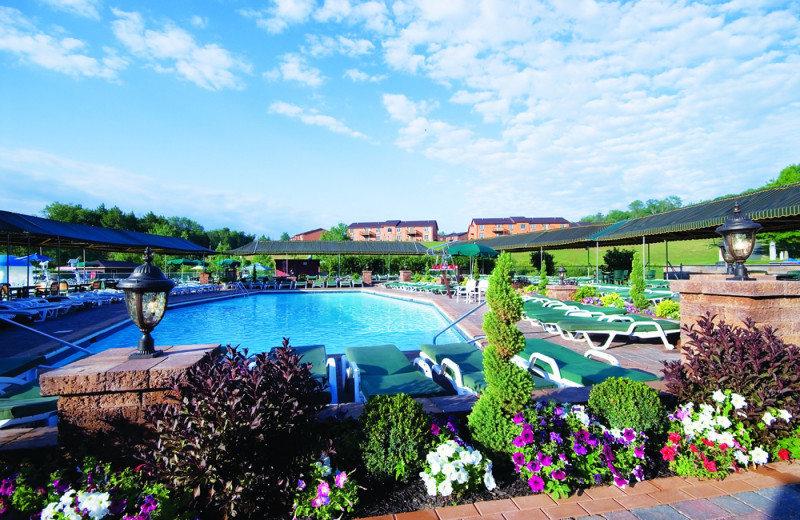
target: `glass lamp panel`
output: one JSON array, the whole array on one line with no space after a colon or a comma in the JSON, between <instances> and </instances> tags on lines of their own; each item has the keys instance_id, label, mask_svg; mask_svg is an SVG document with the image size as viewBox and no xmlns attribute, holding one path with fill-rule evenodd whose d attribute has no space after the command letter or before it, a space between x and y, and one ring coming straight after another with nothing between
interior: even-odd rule
<instances>
[{"instance_id":1,"label":"glass lamp panel","mask_svg":"<svg viewBox=\"0 0 800 520\"><path fill-rule=\"evenodd\" d=\"M124 291L124 296L126 308L127 312L131 319L137 327L141 328L141 324L139 322L139 316L136 303L137 299L137 294L133 291Z\"/></svg>"},{"instance_id":2,"label":"glass lamp panel","mask_svg":"<svg viewBox=\"0 0 800 520\"><path fill-rule=\"evenodd\" d=\"M152 329L154 327L160 322L164 315L166 309L167 297L167 292L146 292L142 294L142 314L145 324Z\"/></svg>"},{"instance_id":3,"label":"glass lamp panel","mask_svg":"<svg viewBox=\"0 0 800 520\"><path fill-rule=\"evenodd\" d=\"M729 235L731 251L737 260L744 261L752 252L754 245L752 238L752 233L748 232L734 232Z\"/></svg>"}]
</instances>

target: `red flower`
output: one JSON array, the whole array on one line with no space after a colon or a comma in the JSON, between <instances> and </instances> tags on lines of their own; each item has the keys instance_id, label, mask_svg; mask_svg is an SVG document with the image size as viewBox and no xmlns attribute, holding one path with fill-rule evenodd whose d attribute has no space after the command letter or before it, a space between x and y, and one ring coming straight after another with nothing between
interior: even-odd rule
<instances>
[{"instance_id":1,"label":"red flower","mask_svg":"<svg viewBox=\"0 0 800 520\"><path fill-rule=\"evenodd\" d=\"M692 444L689 447L691 452L694 453L698 453L699 450L696 445Z\"/></svg>"},{"instance_id":2,"label":"red flower","mask_svg":"<svg viewBox=\"0 0 800 520\"><path fill-rule=\"evenodd\" d=\"M721 453L725 453L728 448L728 445L724 443L722 443L719 445L719 449L723 452Z\"/></svg>"},{"instance_id":3,"label":"red flower","mask_svg":"<svg viewBox=\"0 0 800 520\"><path fill-rule=\"evenodd\" d=\"M714 447L715 443L714 442L704 438L700 440L708 447Z\"/></svg>"},{"instance_id":4,"label":"red flower","mask_svg":"<svg viewBox=\"0 0 800 520\"><path fill-rule=\"evenodd\" d=\"M780 449L778 453L778 457L782 460L789 460L790 456L790 452L786 449Z\"/></svg>"},{"instance_id":5,"label":"red flower","mask_svg":"<svg viewBox=\"0 0 800 520\"><path fill-rule=\"evenodd\" d=\"M715 461L711 460L707 460L704 462L704 466L706 470L712 473L714 473L717 471L715 463Z\"/></svg>"},{"instance_id":6,"label":"red flower","mask_svg":"<svg viewBox=\"0 0 800 520\"><path fill-rule=\"evenodd\" d=\"M675 448L671 446L664 446L660 451L664 460L673 461L677 452Z\"/></svg>"},{"instance_id":7,"label":"red flower","mask_svg":"<svg viewBox=\"0 0 800 520\"><path fill-rule=\"evenodd\" d=\"M681 444L680 443L681 439L681 435L678 433L674 432L669 434L668 439L671 442L675 445Z\"/></svg>"}]
</instances>

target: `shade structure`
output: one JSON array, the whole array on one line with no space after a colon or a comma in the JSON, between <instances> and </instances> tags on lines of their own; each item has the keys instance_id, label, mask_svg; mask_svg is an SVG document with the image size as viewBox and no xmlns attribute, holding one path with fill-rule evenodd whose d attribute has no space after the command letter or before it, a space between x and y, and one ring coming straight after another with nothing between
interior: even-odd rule
<instances>
[{"instance_id":1,"label":"shade structure","mask_svg":"<svg viewBox=\"0 0 800 520\"><path fill-rule=\"evenodd\" d=\"M54 261L54 259L50 257L36 253L25 256L17 257L17 259L32 262L45 262Z\"/></svg>"},{"instance_id":2,"label":"shade structure","mask_svg":"<svg viewBox=\"0 0 800 520\"><path fill-rule=\"evenodd\" d=\"M186 259L182 258L175 259L169 260L165 263L169 265L196 266L202 266L203 262L199 260Z\"/></svg>"},{"instance_id":3,"label":"shade structure","mask_svg":"<svg viewBox=\"0 0 800 520\"><path fill-rule=\"evenodd\" d=\"M453 256L463 256L475 258L494 258L499 256L499 252L487 246L476 243L466 243L462 244L458 244L448 247L449 254Z\"/></svg>"},{"instance_id":4,"label":"shade structure","mask_svg":"<svg viewBox=\"0 0 800 520\"><path fill-rule=\"evenodd\" d=\"M224 259L217 262L217 265L224 267L237 267L242 264L239 260L231 259Z\"/></svg>"}]
</instances>

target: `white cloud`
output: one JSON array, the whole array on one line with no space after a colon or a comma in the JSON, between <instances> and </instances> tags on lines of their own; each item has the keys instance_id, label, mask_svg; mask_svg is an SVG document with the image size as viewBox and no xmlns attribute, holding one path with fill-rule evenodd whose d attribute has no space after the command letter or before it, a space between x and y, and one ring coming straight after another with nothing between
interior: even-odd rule
<instances>
[{"instance_id":1,"label":"white cloud","mask_svg":"<svg viewBox=\"0 0 800 520\"><path fill-rule=\"evenodd\" d=\"M347 135L361 139L368 139L365 135L349 128L341 122L330 116L319 114L314 110L306 111L301 107L284 102L279 101L271 104L269 108L270 113L282 115L294 119L296 119L308 125L321 127L336 133Z\"/></svg>"},{"instance_id":2,"label":"white cloud","mask_svg":"<svg viewBox=\"0 0 800 520\"><path fill-rule=\"evenodd\" d=\"M215 44L199 45L188 32L169 23L160 30L147 29L141 14L134 12L126 12L116 9L111 10L117 18L112 23L112 29L115 35L133 54L149 60L157 71L167 73L176 72L188 80L207 90L221 90L227 88L241 88L243 85L237 73L250 71L249 65L237 58L231 53Z\"/></svg>"},{"instance_id":3,"label":"white cloud","mask_svg":"<svg viewBox=\"0 0 800 520\"><path fill-rule=\"evenodd\" d=\"M307 53L316 57L339 54L351 57L357 57L370 54L374 51L374 44L370 41L366 39L356 39L350 38L340 35L336 37L313 35L307 35L306 39L308 44Z\"/></svg>"},{"instance_id":4,"label":"white cloud","mask_svg":"<svg viewBox=\"0 0 800 520\"><path fill-rule=\"evenodd\" d=\"M357 69L349 69L345 71L344 76L350 79L355 82L367 82L378 83L386 79L389 75L370 75L364 72Z\"/></svg>"},{"instance_id":5,"label":"white cloud","mask_svg":"<svg viewBox=\"0 0 800 520\"><path fill-rule=\"evenodd\" d=\"M277 68L264 74L267 79L276 80L281 79L285 81L294 81L310 87L317 87L323 84L324 78L320 70L308 65L304 57L296 54L286 54L280 58L281 62Z\"/></svg>"},{"instance_id":6,"label":"white cloud","mask_svg":"<svg viewBox=\"0 0 800 520\"><path fill-rule=\"evenodd\" d=\"M40 30L18 10L0 6L0 51L5 51L18 57L22 63L31 63L47 69L79 77L99 77L109 79L115 79L119 70L124 69L127 63L124 59L111 55L98 59L88 55L86 43L81 40L66 36L53 36Z\"/></svg>"},{"instance_id":7,"label":"white cloud","mask_svg":"<svg viewBox=\"0 0 800 520\"><path fill-rule=\"evenodd\" d=\"M193 15L190 20L190 23L194 26L201 29L206 28L208 24L208 20L206 17L202 17L197 15Z\"/></svg>"},{"instance_id":8,"label":"white cloud","mask_svg":"<svg viewBox=\"0 0 800 520\"><path fill-rule=\"evenodd\" d=\"M99 8L101 3L100 0L38 0L57 10L63 11L82 17L94 19L100 19Z\"/></svg>"},{"instance_id":9,"label":"white cloud","mask_svg":"<svg viewBox=\"0 0 800 520\"><path fill-rule=\"evenodd\" d=\"M244 16L255 20L258 27L266 30L271 33L278 34L283 32L291 25L305 22L311 14L315 6L315 0L271 0L269 7L262 9L243 9L238 12Z\"/></svg>"}]
</instances>

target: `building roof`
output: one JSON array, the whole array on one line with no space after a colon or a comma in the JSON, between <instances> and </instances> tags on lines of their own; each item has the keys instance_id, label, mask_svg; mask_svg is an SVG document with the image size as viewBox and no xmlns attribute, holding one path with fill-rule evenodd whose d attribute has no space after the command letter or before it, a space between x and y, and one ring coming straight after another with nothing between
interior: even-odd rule
<instances>
[{"instance_id":1,"label":"building roof","mask_svg":"<svg viewBox=\"0 0 800 520\"><path fill-rule=\"evenodd\" d=\"M473 218L472 222L479 225L494 224L513 224L518 223L541 224L566 224L570 222L562 217L523 217L515 216L517 217L495 218Z\"/></svg>"},{"instance_id":2,"label":"building roof","mask_svg":"<svg viewBox=\"0 0 800 520\"><path fill-rule=\"evenodd\" d=\"M402 220L388 220L381 222L359 222L353 223L348 226L348 229L373 228L387 227L399 227L422 226L434 226L438 228L437 220L400 221Z\"/></svg>"},{"instance_id":3,"label":"building roof","mask_svg":"<svg viewBox=\"0 0 800 520\"><path fill-rule=\"evenodd\" d=\"M274 255L279 254L362 254L381 255L385 254L400 255L422 255L426 254L427 249L418 242L378 241L263 241L257 240L238 248L225 252L227 254L244 256L258 254Z\"/></svg>"}]
</instances>

